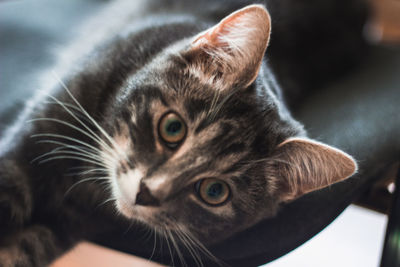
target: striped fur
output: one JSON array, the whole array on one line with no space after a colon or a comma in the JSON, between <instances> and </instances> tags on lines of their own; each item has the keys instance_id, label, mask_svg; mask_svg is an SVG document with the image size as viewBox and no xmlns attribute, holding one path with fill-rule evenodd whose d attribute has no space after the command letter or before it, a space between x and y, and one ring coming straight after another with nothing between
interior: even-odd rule
<instances>
[{"instance_id":1,"label":"striped fur","mask_svg":"<svg viewBox=\"0 0 400 267\"><path fill-rule=\"evenodd\" d=\"M63 77L56 77L57 85L46 99L47 103L37 102L29 114L31 126L25 129L19 124L19 134L5 138L14 142L0 155L0 267L44 267L82 239L94 239L103 233L123 233L132 221L139 221L173 242L178 254L182 252L174 240L180 239L190 254L196 253L191 245L207 254L203 244L212 244L275 214L281 202L345 178L355 171L353 160L342 152L331 149L314 149L319 143L312 142L312 154L292 156L303 145L310 147L301 124L293 119L285 105L278 85L264 57L270 30L261 21L269 17L264 8L258 5L239 12L261 12L256 20L262 36L247 34L245 28L240 28L235 36L220 36L223 43L236 41L229 49L235 49L240 45L241 64L232 64L234 57L218 54L218 49L204 54L194 40L212 26L196 17L157 17L145 22L120 23L118 28L104 36L96 34L99 46L86 57L74 65L78 69ZM173 150L161 142L157 128L161 117L170 110L178 113L188 128L183 142ZM223 205L211 206L203 202L196 192L196 182L204 178L217 178L229 185L230 197ZM231 68L229 74L216 67L211 80L198 73L209 69L203 64L210 64L209 56L218 58L220 65ZM307 184L308 188L299 189L303 183L292 180L284 174L296 173L296 179L318 179L321 174L329 174L334 178ZM279 173L277 164L290 161L293 157L296 161L285 165L286 169L296 164L296 169ZM292 146L284 145L293 136L302 141ZM313 161L319 152L324 154L329 161ZM335 155L348 162L337 167ZM247 27L249 23L234 23L229 27ZM302 169L304 157L311 172ZM147 205L137 205L138 194ZM253 37L253 43L237 39ZM90 47L82 47L82 51L90 51Z\"/></svg>"}]
</instances>

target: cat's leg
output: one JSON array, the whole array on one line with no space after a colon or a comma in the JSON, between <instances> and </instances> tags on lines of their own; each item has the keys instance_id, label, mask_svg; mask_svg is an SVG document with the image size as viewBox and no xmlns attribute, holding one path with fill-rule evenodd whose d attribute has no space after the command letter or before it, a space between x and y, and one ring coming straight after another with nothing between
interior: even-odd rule
<instances>
[{"instance_id":1,"label":"cat's leg","mask_svg":"<svg viewBox=\"0 0 400 267\"><path fill-rule=\"evenodd\" d=\"M34 225L9 234L0 244L0 267L43 267L47 266L59 256L70 248L75 243L71 237L60 238L48 227L40 225Z\"/></svg>"},{"instance_id":2,"label":"cat's leg","mask_svg":"<svg viewBox=\"0 0 400 267\"><path fill-rule=\"evenodd\" d=\"M32 194L28 178L15 161L6 159L0 159L0 242L2 234L10 230L10 228L17 228L23 225L30 217L32 209Z\"/></svg>"}]
</instances>

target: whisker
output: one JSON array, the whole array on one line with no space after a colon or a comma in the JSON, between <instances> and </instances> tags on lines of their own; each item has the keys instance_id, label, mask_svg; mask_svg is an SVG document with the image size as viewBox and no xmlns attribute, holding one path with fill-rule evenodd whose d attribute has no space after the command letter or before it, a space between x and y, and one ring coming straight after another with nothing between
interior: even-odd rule
<instances>
[{"instance_id":1,"label":"whisker","mask_svg":"<svg viewBox=\"0 0 400 267\"><path fill-rule=\"evenodd\" d=\"M123 234L124 235L126 235L132 227L134 225L135 221L133 220L132 219L128 227Z\"/></svg>"},{"instance_id":2,"label":"whisker","mask_svg":"<svg viewBox=\"0 0 400 267\"><path fill-rule=\"evenodd\" d=\"M109 202L117 200L118 199L114 197L110 197L112 198L109 198L104 201L98 205L95 209L97 209L106 204Z\"/></svg>"},{"instance_id":3,"label":"whisker","mask_svg":"<svg viewBox=\"0 0 400 267\"><path fill-rule=\"evenodd\" d=\"M50 155L54 153L63 149L65 148L63 147L58 147L54 149L49 152L43 154L39 156L34 158L34 159L30 161L31 164L44 157L48 155Z\"/></svg>"},{"instance_id":4,"label":"whisker","mask_svg":"<svg viewBox=\"0 0 400 267\"><path fill-rule=\"evenodd\" d=\"M107 180L110 178L107 176L103 176L105 177L91 177L83 179L80 180L75 183L69 187L69 189L64 193L64 197L68 195L72 190L74 188L78 185L85 182L90 181Z\"/></svg>"},{"instance_id":5,"label":"whisker","mask_svg":"<svg viewBox=\"0 0 400 267\"><path fill-rule=\"evenodd\" d=\"M171 240L173 247L174 247L177 254L181 263L183 266L187 266L186 262L180 249L178 244L175 239L171 231L168 231L168 234Z\"/></svg>"},{"instance_id":6,"label":"whisker","mask_svg":"<svg viewBox=\"0 0 400 267\"><path fill-rule=\"evenodd\" d=\"M210 119L212 114L215 109L218 102L220 96L220 92L217 90L215 90L215 93L214 93L212 101L209 109L207 113L207 117Z\"/></svg>"},{"instance_id":7,"label":"whisker","mask_svg":"<svg viewBox=\"0 0 400 267\"><path fill-rule=\"evenodd\" d=\"M39 162L39 164L42 164L51 161L59 159L72 159L79 160L85 162L91 163L95 165L103 167L108 167L98 162L94 161L84 158L76 156L55 156L46 159Z\"/></svg>"},{"instance_id":8,"label":"whisker","mask_svg":"<svg viewBox=\"0 0 400 267\"><path fill-rule=\"evenodd\" d=\"M62 104L63 103L56 98L50 95L47 96L51 98L55 101L60 104L60 106L64 108L64 110L68 113L77 121L89 132L87 135L92 137L93 139L94 140L98 140L95 142L97 142L104 148L113 152L112 148L103 140L81 120L68 108ZM82 114L86 115L85 113ZM89 135L90 132L91 135Z\"/></svg>"},{"instance_id":9,"label":"whisker","mask_svg":"<svg viewBox=\"0 0 400 267\"><path fill-rule=\"evenodd\" d=\"M101 155L102 151L95 147L87 143L72 137L67 136L58 134L46 133L40 133L42 134L37 134L31 135L31 138L42 137L50 137L63 139L71 141L82 145L90 149L95 152L97 152ZM71 146L70 144L62 143L57 141L51 140L40 140L36 142L39 143L44 143L63 144L67 146ZM111 155L105 154L106 155L110 158L108 159L115 159L110 156Z\"/></svg>"},{"instance_id":10,"label":"whisker","mask_svg":"<svg viewBox=\"0 0 400 267\"><path fill-rule=\"evenodd\" d=\"M65 154L77 155L82 156L87 158L92 159L101 163L102 163L102 158L94 154L83 151L84 152L78 152L64 149L67 148L62 146L52 150L42 155L37 157L33 160L30 162L32 163L40 159L50 155Z\"/></svg>"},{"instance_id":11,"label":"whisker","mask_svg":"<svg viewBox=\"0 0 400 267\"><path fill-rule=\"evenodd\" d=\"M267 161L283 163L290 166L290 165L294 165L293 163L288 161L276 158L265 158L261 159L249 160L242 163L246 164L250 164L254 163L267 162Z\"/></svg>"},{"instance_id":12,"label":"whisker","mask_svg":"<svg viewBox=\"0 0 400 267\"><path fill-rule=\"evenodd\" d=\"M59 100L59 102L57 102L53 100L44 100L43 102L46 104L51 104L60 105L60 103L61 103L66 106L72 109L78 113L74 114L78 116L82 116L83 121L84 120L87 120L88 123L89 121L86 116L83 115L81 110L77 106L70 103L64 102Z\"/></svg>"},{"instance_id":13,"label":"whisker","mask_svg":"<svg viewBox=\"0 0 400 267\"><path fill-rule=\"evenodd\" d=\"M144 243L148 243L148 242L151 238L153 233L153 229L151 227L147 227L143 230L147 230L146 231L144 234Z\"/></svg>"},{"instance_id":14,"label":"whisker","mask_svg":"<svg viewBox=\"0 0 400 267\"><path fill-rule=\"evenodd\" d=\"M155 228L155 231L160 234L157 236L159 237L160 249L160 254L163 255L164 255L164 230L160 228Z\"/></svg>"},{"instance_id":15,"label":"whisker","mask_svg":"<svg viewBox=\"0 0 400 267\"><path fill-rule=\"evenodd\" d=\"M167 245L170 255L170 256L172 262L172 266L175 266L173 254L172 252L168 238L169 237L168 233L169 233L168 231L170 230L165 229L164 231L164 235Z\"/></svg>"},{"instance_id":16,"label":"whisker","mask_svg":"<svg viewBox=\"0 0 400 267\"><path fill-rule=\"evenodd\" d=\"M109 172L109 170L103 167L101 168L97 166L95 168L91 165L84 165L82 166L76 166L68 168L68 172L64 175L67 176L82 176L90 173L99 174L108 174ZM74 170L81 170L76 172L71 172Z\"/></svg>"},{"instance_id":17,"label":"whisker","mask_svg":"<svg viewBox=\"0 0 400 267\"><path fill-rule=\"evenodd\" d=\"M115 163L116 160L110 155L104 152L102 157L101 157L97 154L95 153L97 153L101 154L102 152L96 148L89 145L89 147L85 147L74 145L73 145L58 141L45 139L46 140L40 140L35 143L48 143L55 144L59 145L64 148L70 148L77 151L81 152L90 156L92 156L96 157L99 161L103 163L103 162L109 165ZM37 158L33 159L36 160L36 159Z\"/></svg>"},{"instance_id":18,"label":"whisker","mask_svg":"<svg viewBox=\"0 0 400 267\"><path fill-rule=\"evenodd\" d=\"M180 229L181 233L186 236L189 240L199 248L203 254L216 263L222 266L222 265L226 265L226 264L212 254L199 240L192 235L184 228L180 225L177 225L178 229Z\"/></svg>"},{"instance_id":19,"label":"whisker","mask_svg":"<svg viewBox=\"0 0 400 267\"><path fill-rule=\"evenodd\" d=\"M111 182L110 179L108 179L100 183L102 185L110 185Z\"/></svg>"},{"instance_id":20,"label":"whisker","mask_svg":"<svg viewBox=\"0 0 400 267\"><path fill-rule=\"evenodd\" d=\"M86 175L90 173L90 174L95 173L103 174L108 172L108 170L104 168L91 168L91 169L84 171L72 173L67 174L70 176L72 175L75 176L75 175L82 176ZM87 166L88 168L90 167L88 166Z\"/></svg>"},{"instance_id":21,"label":"whisker","mask_svg":"<svg viewBox=\"0 0 400 267\"><path fill-rule=\"evenodd\" d=\"M219 104L219 105L214 108L216 109L214 109L211 117L211 121L214 121L219 112L221 111L224 105L235 93L239 91L239 89L235 89L237 90L232 90L230 93L225 96Z\"/></svg>"},{"instance_id":22,"label":"whisker","mask_svg":"<svg viewBox=\"0 0 400 267\"><path fill-rule=\"evenodd\" d=\"M98 121L94 120L82 106L73 95L65 84L55 72L53 70L53 74L58 81L72 99L80 109L85 116L91 121L94 126L98 128L98 129L108 140L118 151L121 154L126 158L124 159L129 159L125 153L119 146L109 135L97 122Z\"/></svg>"},{"instance_id":23,"label":"whisker","mask_svg":"<svg viewBox=\"0 0 400 267\"><path fill-rule=\"evenodd\" d=\"M48 121L58 123L69 127L79 132L88 137L95 142L105 149L109 151L107 152L113 153L113 150L102 140L93 132L90 130L88 130L92 132L90 133L68 122L59 119L53 118L37 118L26 121L29 122L44 121ZM80 122L82 124L84 124L81 120L77 119L74 114L74 118ZM83 126L87 129L89 128L85 125Z\"/></svg>"},{"instance_id":24,"label":"whisker","mask_svg":"<svg viewBox=\"0 0 400 267\"><path fill-rule=\"evenodd\" d=\"M203 266L203 264L201 260L200 261L200 256L198 255L196 251L192 246L192 245L183 235L180 231L177 230L176 233L179 238L189 253L196 263L197 266Z\"/></svg>"},{"instance_id":25,"label":"whisker","mask_svg":"<svg viewBox=\"0 0 400 267\"><path fill-rule=\"evenodd\" d=\"M157 246L157 231L156 231L152 228L150 228L152 232L154 235L154 243L152 252L149 258L148 257L148 261L151 261L154 255L155 255L155 251Z\"/></svg>"},{"instance_id":26,"label":"whisker","mask_svg":"<svg viewBox=\"0 0 400 267\"><path fill-rule=\"evenodd\" d=\"M56 101L49 99L51 100L44 100L43 103L46 104L52 105L56 105L60 106L60 104L61 103L69 108L70 108L73 113L82 120L88 123L91 123L88 119L82 112L78 107L70 103L64 102L59 100L59 101L60 103L58 103Z\"/></svg>"}]
</instances>

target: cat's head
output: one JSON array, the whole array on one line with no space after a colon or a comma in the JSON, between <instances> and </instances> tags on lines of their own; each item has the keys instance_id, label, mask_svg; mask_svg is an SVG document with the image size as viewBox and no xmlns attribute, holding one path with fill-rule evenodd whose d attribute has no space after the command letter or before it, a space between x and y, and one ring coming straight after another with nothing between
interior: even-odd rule
<instances>
[{"instance_id":1,"label":"cat's head","mask_svg":"<svg viewBox=\"0 0 400 267\"><path fill-rule=\"evenodd\" d=\"M139 71L131 76L122 87L109 122L112 127L111 136L118 151L112 154L104 150L104 162L108 165L117 209L126 217L141 221L156 229L163 229L188 231L204 242L216 242L263 219L274 215L280 203L290 201L304 194L327 186L350 176L356 171L356 165L350 156L334 148L305 138L302 126L291 118L284 106L274 80L263 61L270 35L270 18L265 8L259 5L252 5L230 15L213 27L191 38L182 40L166 49Z\"/></svg>"}]
</instances>

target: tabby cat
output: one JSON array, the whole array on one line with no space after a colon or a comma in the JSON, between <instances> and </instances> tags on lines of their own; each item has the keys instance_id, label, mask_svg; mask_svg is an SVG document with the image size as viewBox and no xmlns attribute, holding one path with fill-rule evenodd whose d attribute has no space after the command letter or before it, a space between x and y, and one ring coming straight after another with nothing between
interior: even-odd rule
<instances>
[{"instance_id":1,"label":"tabby cat","mask_svg":"<svg viewBox=\"0 0 400 267\"><path fill-rule=\"evenodd\" d=\"M293 200L307 193L346 179L356 172L357 166L352 157L337 149L308 138L302 125L291 116L264 54L268 55L271 30L271 18L265 6L255 3L233 12L214 25L195 16L160 16L136 20L128 15L116 18L117 22L105 30L96 30L88 39L79 39L62 58L65 75L57 71L52 75L57 84L44 94L43 91L31 101L17 122L7 132L0 143L0 266L46 266L81 240L90 239L103 232L124 231L131 222L138 222L173 242L175 249L180 250L175 240L184 244L190 240L202 248L225 239L234 234L276 214L280 204ZM130 1L118 1L107 8L132 9ZM73 62L72 53L78 60ZM22 123L29 119L29 124Z\"/></svg>"}]
</instances>

